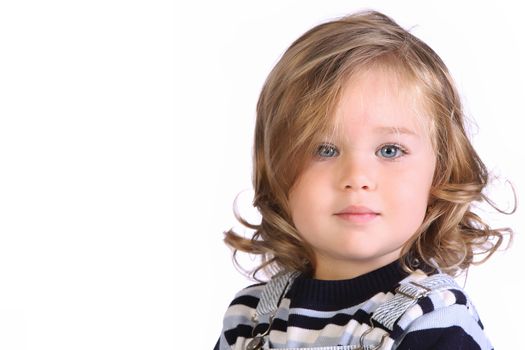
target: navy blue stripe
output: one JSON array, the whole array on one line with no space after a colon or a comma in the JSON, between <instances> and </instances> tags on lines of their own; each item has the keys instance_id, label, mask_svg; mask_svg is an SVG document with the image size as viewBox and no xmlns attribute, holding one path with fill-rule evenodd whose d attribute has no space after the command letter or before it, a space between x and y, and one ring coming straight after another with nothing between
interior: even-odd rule
<instances>
[{"instance_id":1,"label":"navy blue stripe","mask_svg":"<svg viewBox=\"0 0 525 350\"><path fill-rule=\"evenodd\" d=\"M327 318L312 317L303 315L290 314L289 319L289 323L294 325L296 327L307 329L316 330L320 330L327 326L325 325L332 324L342 326L348 324L349 321L353 319L362 324L367 323L371 316L372 315L360 309L354 314L337 313L333 317Z\"/></svg>"},{"instance_id":2,"label":"navy blue stripe","mask_svg":"<svg viewBox=\"0 0 525 350\"><path fill-rule=\"evenodd\" d=\"M253 332L250 332L249 336L253 335L262 334L266 332L268 328L269 324L267 323L259 323L255 328ZM273 329L273 326L272 327Z\"/></svg>"},{"instance_id":3,"label":"navy blue stripe","mask_svg":"<svg viewBox=\"0 0 525 350\"><path fill-rule=\"evenodd\" d=\"M229 345L234 345L238 337L250 338L252 334L252 327L250 326L239 324L236 328L228 330L224 332L225 337Z\"/></svg>"},{"instance_id":4,"label":"navy blue stripe","mask_svg":"<svg viewBox=\"0 0 525 350\"><path fill-rule=\"evenodd\" d=\"M455 295L456 300L456 304L467 305L467 299L465 295L462 291L454 289L449 290Z\"/></svg>"},{"instance_id":5,"label":"navy blue stripe","mask_svg":"<svg viewBox=\"0 0 525 350\"><path fill-rule=\"evenodd\" d=\"M404 332L404 330L396 323L393 328L392 332L390 333L390 337L395 340L397 340Z\"/></svg>"},{"instance_id":6,"label":"navy blue stripe","mask_svg":"<svg viewBox=\"0 0 525 350\"><path fill-rule=\"evenodd\" d=\"M272 330L275 330L285 332L287 331L288 323L284 320L277 318L275 319L274 320L272 326Z\"/></svg>"},{"instance_id":7,"label":"navy blue stripe","mask_svg":"<svg viewBox=\"0 0 525 350\"><path fill-rule=\"evenodd\" d=\"M425 298L421 298L418 302L418 304L421 308L424 314L428 313L434 310L434 306L430 298L428 297L423 297Z\"/></svg>"},{"instance_id":8,"label":"navy blue stripe","mask_svg":"<svg viewBox=\"0 0 525 350\"><path fill-rule=\"evenodd\" d=\"M236 298L231 302L230 306L237 305L244 305L254 309L256 308L259 301L260 300L256 297L248 295L243 295Z\"/></svg>"}]
</instances>

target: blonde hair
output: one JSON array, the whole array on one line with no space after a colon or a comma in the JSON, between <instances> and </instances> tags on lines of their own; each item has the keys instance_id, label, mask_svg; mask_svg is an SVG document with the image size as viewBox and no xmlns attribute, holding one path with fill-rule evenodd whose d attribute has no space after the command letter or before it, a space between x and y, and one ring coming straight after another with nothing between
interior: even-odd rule
<instances>
[{"instance_id":1,"label":"blonde hair","mask_svg":"<svg viewBox=\"0 0 525 350\"><path fill-rule=\"evenodd\" d=\"M261 224L250 224L235 211L236 218L245 226L255 230L252 238L244 238L230 230L225 233L225 242L234 249L234 261L238 250L261 256L262 262L252 273L253 278L261 269L272 273L282 270L313 272L313 250L301 237L293 223L288 201L288 193L316 148L320 137L333 131L333 112L345 83L355 74L369 68L382 68L394 73L412 88L431 116L430 133L437 160L427 213L419 229L404 246L401 253L402 266L408 270L414 269L414 261L420 260L431 266L436 266L450 274L458 273L475 263L481 263L490 257L502 244L505 232L512 236L511 228L492 229L470 209L473 201L485 201L502 213L482 191L488 183L488 172L466 135L461 101L449 72L442 60L430 47L385 15L375 11L366 11L321 24L306 32L290 46L270 73L262 89L257 106L257 117L255 129L253 183L255 193L253 203L262 216ZM485 256L481 261L474 261L477 254Z\"/></svg>"}]
</instances>

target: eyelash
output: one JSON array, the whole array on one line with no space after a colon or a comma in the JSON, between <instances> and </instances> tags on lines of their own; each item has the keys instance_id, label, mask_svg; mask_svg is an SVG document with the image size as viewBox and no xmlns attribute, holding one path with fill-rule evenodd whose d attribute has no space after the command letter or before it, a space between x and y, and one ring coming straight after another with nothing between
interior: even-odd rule
<instances>
[{"instance_id":1,"label":"eyelash","mask_svg":"<svg viewBox=\"0 0 525 350\"><path fill-rule=\"evenodd\" d=\"M335 145L331 144L321 144L317 149L316 153L316 157L320 159L332 158L339 155L340 153ZM377 149L376 154L386 147L392 147L401 152L401 155L398 156L393 158L383 157L385 160L390 161L396 161L400 158L408 154L406 148L399 144L393 143L388 143L380 146L378 150ZM327 156L321 156L319 153L324 149L329 149L333 150L337 154L333 155Z\"/></svg>"}]
</instances>

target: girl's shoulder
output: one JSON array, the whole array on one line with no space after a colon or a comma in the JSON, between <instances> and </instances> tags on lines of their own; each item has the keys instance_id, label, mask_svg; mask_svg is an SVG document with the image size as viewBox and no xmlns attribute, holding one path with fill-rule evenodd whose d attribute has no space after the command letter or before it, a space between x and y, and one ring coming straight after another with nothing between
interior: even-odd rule
<instances>
[{"instance_id":1,"label":"girl's shoulder","mask_svg":"<svg viewBox=\"0 0 525 350\"><path fill-rule=\"evenodd\" d=\"M466 303L459 302L439 308L431 310L428 309L413 320L407 328L403 330L401 337L396 342L400 346L395 348L399 350L406 349L452 349L452 348L489 350L493 348L484 330L484 327L472 303L467 299Z\"/></svg>"},{"instance_id":2,"label":"girl's shoulder","mask_svg":"<svg viewBox=\"0 0 525 350\"><path fill-rule=\"evenodd\" d=\"M266 282L249 285L236 293L225 312L223 320L223 330L215 349L228 349L230 348L228 344L234 344L240 338L244 338L248 339L252 336L253 318L254 315L264 289L267 284Z\"/></svg>"},{"instance_id":3,"label":"girl's shoulder","mask_svg":"<svg viewBox=\"0 0 525 350\"><path fill-rule=\"evenodd\" d=\"M242 289L235 294L226 311L224 319L224 326L232 326L241 324L251 324L251 318L255 311L267 282L252 284Z\"/></svg>"},{"instance_id":4,"label":"girl's shoulder","mask_svg":"<svg viewBox=\"0 0 525 350\"><path fill-rule=\"evenodd\" d=\"M492 345L484 332L484 327L473 303L463 288L456 284L451 277L443 276L451 283L443 288L439 288L418 299L397 321L391 335L399 346L395 349L426 348L451 348L474 349L492 349ZM436 279L442 278L437 274Z\"/></svg>"},{"instance_id":5,"label":"girl's shoulder","mask_svg":"<svg viewBox=\"0 0 525 350\"><path fill-rule=\"evenodd\" d=\"M404 312L397 322L400 325L408 325L415 321L420 322L425 319L438 319L437 315L440 313L447 313L447 318L465 319L474 320L482 326L476 308L466 292L452 277L442 273L438 273L422 278L411 279L412 275L405 279L395 291L395 296L388 302L397 305L401 305L405 302L412 306L406 308ZM396 298L401 301L395 302ZM414 302L409 302L411 298Z\"/></svg>"}]
</instances>

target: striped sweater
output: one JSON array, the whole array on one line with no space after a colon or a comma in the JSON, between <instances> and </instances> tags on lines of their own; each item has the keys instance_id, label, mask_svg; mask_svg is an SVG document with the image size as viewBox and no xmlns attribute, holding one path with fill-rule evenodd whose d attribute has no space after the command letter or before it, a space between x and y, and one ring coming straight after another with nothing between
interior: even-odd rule
<instances>
[{"instance_id":1,"label":"striped sweater","mask_svg":"<svg viewBox=\"0 0 525 350\"><path fill-rule=\"evenodd\" d=\"M391 330L380 324L375 324L370 331L370 319L382 304L393 300L397 288L404 283L424 280L429 275L420 270L410 274L401 269L397 261L364 275L348 280L327 281L319 280L303 275L298 276L280 301L274 320L271 324L266 346L270 348L291 349L317 348L322 349L358 349L361 335L365 332L368 344L380 344L384 335L386 340L379 349L392 349L401 350L416 349L420 350L431 349L493 349L484 333L482 324L474 307L464 292L457 286L439 293L434 293L421 298L402 315ZM252 320L266 283L259 283L246 288L237 293L226 312L221 335L214 350L244 349L253 336L263 332L268 328L269 320L261 320L258 325Z\"/></svg>"}]
</instances>

